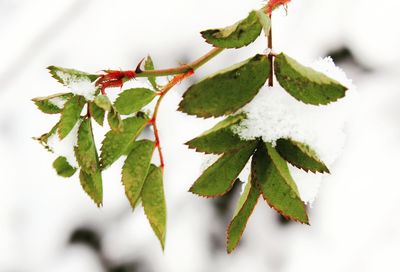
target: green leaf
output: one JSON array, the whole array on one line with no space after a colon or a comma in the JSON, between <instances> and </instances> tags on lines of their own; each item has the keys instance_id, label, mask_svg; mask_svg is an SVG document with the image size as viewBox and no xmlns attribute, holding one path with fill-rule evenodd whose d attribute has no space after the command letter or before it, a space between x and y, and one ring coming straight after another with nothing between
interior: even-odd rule
<instances>
[{"instance_id":1,"label":"green leaf","mask_svg":"<svg viewBox=\"0 0 400 272\"><path fill-rule=\"evenodd\" d=\"M216 117L232 113L238 110L252 100L259 90L264 84L270 73L270 67L268 58L263 55L257 55L252 58L228 68L193 85L186 91L179 106L179 110L191 115L195 115L199 117Z\"/></svg>"},{"instance_id":2,"label":"green leaf","mask_svg":"<svg viewBox=\"0 0 400 272\"><path fill-rule=\"evenodd\" d=\"M89 174L94 174L99 168L99 161L92 130L91 119L87 118L82 121L78 133L77 145L74 147L75 155L78 163L82 170Z\"/></svg>"},{"instance_id":3,"label":"green leaf","mask_svg":"<svg viewBox=\"0 0 400 272\"><path fill-rule=\"evenodd\" d=\"M88 174L82 170L80 172L80 179L81 185L83 189L95 203L99 208L102 205L103 197L102 180L101 171L99 170L92 174Z\"/></svg>"},{"instance_id":4,"label":"green leaf","mask_svg":"<svg viewBox=\"0 0 400 272\"><path fill-rule=\"evenodd\" d=\"M257 185L267 203L274 209L287 218L303 223L308 224L308 218L304 203L300 199L297 187L290 175L286 162L283 160L271 145L262 143L258 146L252 161L252 182Z\"/></svg>"},{"instance_id":5,"label":"green leaf","mask_svg":"<svg viewBox=\"0 0 400 272\"><path fill-rule=\"evenodd\" d=\"M56 171L59 176L64 177L69 177L73 176L77 169L71 166L68 162L66 158L62 156L59 156L53 163L53 167Z\"/></svg>"},{"instance_id":6,"label":"green leaf","mask_svg":"<svg viewBox=\"0 0 400 272\"><path fill-rule=\"evenodd\" d=\"M152 59L150 55L148 55L147 59L146 57L145 65L144 63L145 70L154 70L154 64ZM158 91L158 87L157 85L156 78L155 76L151 76L147 78L153 87L155 91Z\"/></svg>"},{"instance_id":7,"label":"green leaf","mask_svg":"<svg viewBox=\"0 0 400 272\"><path fill-rule=\"evenodd\" d=\"M89 102L89 111L92 118L101 126L103 126L104 122L105 114L105 110L101 108L94 103L93 102Z\"/></svg>"},{"instance_id":8,"label":"green leaf","mask_svg":"<svg viewBox=\"0 0 400 272\"><path fill-rule=\"evenodd\" d=\"M112 130L118 132L119 132L123 131L124 127L124 124L118 111L117 111L113 106L109 112L108 111L107 117L108 123L111 129Z\"/></svg>"},{"instance_id":9,"label":"green leaf","mask_svg":"<svg viewBox=\"0 0 400 272\"><path fill-rule=\"evenodd\" d=\"M225 152L230 150L237 149L241 146L247 143L247 141L241 140L239 136L231 131L231 127L239 123L246 117L244 113L236 115L230 116L225 119L217 124L211 129L206 131L198 137L193 139L186 143L190 148L195 149L199 152L203 152L209 154L221 154Z\"/></svg>"},{"instance_id":10,"label":"green leaf","mask_svg":"<svg viewBox=\"0 0 400 272\"><path fill-rule=\"evenodd\" d=\"M166 206L163 185L163 177L162 168L151 165L144 183L143 188L141 195L142 200L145 213L154 232L158 238L160 242L163 250L165 245L166 223Z\"/></svg>"},{"instance_id":11,"label":"green leaf","mask_svg":"<svg viewBox=\"0 0 400 272\"><path fill-rule=\"evenodd\" d=\"M59 82L64 85L68 86L71 81L79 79L86 78L90 80L92 82L93 82L100 76L93 74L91 74L73 69L65 68L54 66L49 66L47 68L52 76L54 78Z\"/></svg>"},{"instance_id":12,"label":"green leaf","mask_svg":"<svg viewBox=\"0 0 400 272\"><path fill-rule=\"evenodd\" d=\"M320 104L325 105L331 102L333 102L345 96L347 88L335 80L328 77L322 73L316 71L308 67L303 66L296 61L285 54L281 53L275 59L275 71L277 79L282 87L291 95L298 100L307 104L320 105Z\"/></svg>"},{"instance_id":13,"label":"green leaf","mask_svg":"<svg viewBox=\"0 0 400 272\"><path fill-rule=\"evenodd\" d=\"M105 111L110 111L112 107L112 104L108 97L105 95L97 95L94 99L94 101L93 102L99 107Z\"/></svg>"},{"instance_id":14,"label":"green leaf","mask_svg":"<svg viewBox=\"0 0 400 272\"><path fill-rule=\"evenodd\" d=\"M127 152L129 148L147 124L148 118L144 117L131 117L123 120L124 126L124 132L118 132L111 130L107 132L104 139L102 143L101 152L101 166L104 170L106 168L116 161L119 157Z\"/></svg>"},{"instance_id":15,"label":"green leaf","mask_svg":"<svg viewBox=\"0 0 400 272\"><path fill-rule=\"evenodd\" d=\"M209 43L217 47L226 48L238 48L249 45L251 43L256 40L262 30L262 26L256 11L253 11L249 13L248 17L243 20L238 22L233 25L224 28L218 29L213 29L202 31L201 33L204 39Z\"/></svg>"},{"instance_id":16,"label":"green leaf","mask_svg":"<svg viewBox=\"0 0 400 272\"><path fill-rule=\"evenodd\" d=\"M126 195L130 203L132 208L134 209L139 198L141 194L144 183L146 179L155 146L154 142L147 140L140 140L135 143L132 150L125 161L122 170L122 182L125 188Z\"/></svg>"},{"instance_id":17,"label":"green leaf","mask_svg":"<svg viewBox=\"0 0 400 272\"><path fill-rule=\"evenodd\" d=\"M124 91L119 95L114 104L115 107L120 114L126 115L138 112L140 110L146 105L152 101L156 95L156 93L148 89L144 88L135 88L131 89L128 89Z\"/></svg>"},{"instance_id":18,"label":"green leaf","mask_svg":"<svg viewBox=\"0 0 400 272\"><path fill-rule=\"evenodd\" d=\"M277 140L276 145L276 149L282 158L283 158L291 164L296 167L302 169L306 171L325 173L329 173L329 169L327 167L318 157L314 150L311 149L308 145L289 139L282 139Z\"/></svg>"},{"instance_id":19,"label":"green leaf","mask_svg":"<svg viewBox=\"0 0 400 272\"><path fill-rule=\"evenodd\" d=\"M66 101L70 98L71 98L73 94L71 93L62 93L58 94L55 94L50 96L44 97L37 97L32 99L32 100L38 108L40 110L44 113L50 114L54 114L61 113L62 109L62 107L60 107L55 103L57 99L58 100Z\"/></svg>"},{"instance_id":20,"label":"green leaf","mask_svg":"<svg viewBox=\"0 0 400 272\"><path fill-rule=\"evenodd\" d=\"M85 99L81 96L76 95L72 97L65 103L65 104L61 114L61 119L60 119L58 132L60 139L62 139L68 135L68 134L76 124L80 117L80 115L85 104Z\"/></svg>"},{"instance_id":21,"label":"green leaf","mask_svg":"<svg viewBox=\"0 0 400 272\"><path fill-rule=\"evenodd\" d=\"M203 173L190 188L190 192L201 196L210 197L222 196L231 189L236 179L253 153L255 148L255 143L249 143L241 148L241 149L226 153L213 164L204 171Z\"/></svg>"},{"instance_id":22,"label":"green leaf","mask_svg":"<svg viewBox=\"0 0 400 272\"><path fill-rule=\"evenodd\" d=\"M245 199L243 200L241 205L227 229L227 252L230 253L235 249L239 242L245 229L248 220L257 202L260 195L260 192L256 186L254 186L250 181L246 184L246 188L242 195L241 199Z\"/></svg>"}]
</instances>

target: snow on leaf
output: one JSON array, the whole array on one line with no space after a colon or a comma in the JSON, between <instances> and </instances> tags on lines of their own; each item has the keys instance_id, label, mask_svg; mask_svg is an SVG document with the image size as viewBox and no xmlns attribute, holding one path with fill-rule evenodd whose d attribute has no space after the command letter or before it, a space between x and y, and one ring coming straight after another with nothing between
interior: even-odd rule
<instances>
[{"instance_id":1,"label":"snow on leaf","mask_svg":"<svg viewBox=\"0 0 400 272\"><path fill-rule=\"evenodd\" d=\"M40 110L44 113L50 114L54 114L61 113L62 110L66 102L72 95L72 93L58 93L60 94L55 94L50 96L44 97L37 97L32 99L32 100L38 108Z\"/></svg>"}]
</instances>

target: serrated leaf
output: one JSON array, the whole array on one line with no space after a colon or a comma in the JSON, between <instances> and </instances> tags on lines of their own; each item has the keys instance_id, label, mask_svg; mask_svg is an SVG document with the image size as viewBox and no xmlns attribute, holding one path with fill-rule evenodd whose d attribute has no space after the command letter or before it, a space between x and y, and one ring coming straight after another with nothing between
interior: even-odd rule
<instances>
[{"instance_id":1,"label":"serrated leaf","mask_svg":"<svg viewBox=\"0 0 400 272\"><path fill-rule=\"evenodd\" d=\"M82 170L80 172L80 182L83 189L95 203L99 208L102 205L103 197L102 180L101 171L99 170L92 174L87 173Z\"/></svg>"},{"instance_id":2,"label":"serrated leaf","mask_svg":"<svg viewBox=\"0 0 400 272\"><path fill-rule=\"evenodd\" d=\"M307 104L320 105L325 105L331 102L333 102L345 96L347 88L337 81L328 77L322 73L316 71L311 68L302 65L293 59L281 52L275 59L275 69L276 77L282 87L291 95L298 100Z\"/></svg>"},{"instance_id":3,"label":"serrated leaf","mask_svg":"<svg viewBox=\"0 0 400 272\"><path fill-rule=\"evenodd\" d=\"M260 193L259 189L255 186L249 181L246 185L246 189L241 198L243 199L241 204L233 219L229 225L227 231L227 252L230 253L235 249L239 242L245 229L248 220L254 208L257 203Z\"/></svg>"},{"instance_id":4,"label":"serrated leaf","mask_svg":"<svg viewBox=\"0 0 400 272\"><path fill-rule=\"evenodd\" d=\"M148 118L144 117L131 117L123 120L124 126L124 132L118 132L111 130L107 132L104 139L102 143L101 152L101 165L103 169L109 166L116 161L119 157L127 152L127 150L132 144L147 124Z\"/></svg>"},{"instance_id":5,"label":"serrated leaf","mask_svg":"<svg viewBox=\"0 0 400 272\"><path fill-rule=\"evenodd\" d=\"M300 199L297 187L290 175L286 162L283 160L271 145L262 143L257 148L252 161L252 182L258 187L267 203L282 215L287 218L303 223L308 224L308 218L304 203Z\"/></svg>"},{"instance_id":6,"label":"serrated leaf","mask_svg":"<svg viewBox=\"0 0 400 272\"><path fill-rule=\"evenodd\" d=\"M276 149L282 158L283 158L291 164L296 167L307 171L325 173L329 173L329 169L327 167L318 157L315 151L311 149L308 145L289 139L282 139L277 140L276 145Z\"/></svg>"},{"instance_id":7,"label":"serrated leaf","mask_svg":"<svg viewBox=\"0 0 400 272\"><path fill-rule=\"evenodd\" d=\"M80 118L80 115L85 104L85 98L81 96L76 95L74 96L73 96L66 102L62 111L60 120L58 128L58 132L60 139L63 139L72 129Z\"/></svg>"},{"instance_id":8,"label":"serrated leaf","mask_svg":"<svg viewBox=\"0 0 400 272\"><path fill-rule=\"evenodd\" d=\"M105 110L99 107L94 103L93 102L89 102L89 108L90 116L101 126L103 126L104 122L105 114Z\"/></svg>"},{"instance_id":9,"label":"serrated leaf","mask_svg":"<svg viewBox=\"0 0 400 272\"><path fill-rule=\"evenodd\" d=\"M37 97L32 99L32 100L38 108L40 110L44 113L50 114L54 114L61 113L63 107L59 107L56 102L56 100L62 100L66 101L70 98L71 98L73 94L71 93L61 93L59 94L55 94L50 96L44 97Z\"/></svg>"},{"instance_id":10,"label":"serrated leaf","mask_svg":"<svg viewBox=\"0 0 400 272\"><path fill-rule=\"evenodd\" d=\"M182 100L179 105L179 110L188 114L206 118L211 117L216 117L232 113L238 110L252 100L259 90L264 84L270 73L270 67L268 58L263 55L257 55L252 58L221 71L216 74L205 79L191 86L185 93Z\"/></svg>"},{"instance_id":11,"label":"serrated leaf","mask_svg":"<svg viewBox=\"0 0 400 272\"><path fill-rule=\"evenodd\" d=\"M93 102L99 107L105 111L110 111L112 107L112 104L108 97L105 95L97 95L94 99L94 101Z\"/></svg>"},{"instance_id":12,"label":"serrated leaf","mask_svg":"<svg viewBox=\"0 0 400 272\"><path fill-rule=\"evenodd\" d=\"M123 166L122 171L122 182L125 188L125 192L128 199L130 203L132 208L135 208L137 202L141 194L144 182L145 182L150 165L151 160L155 146L154 142L147 140L140 140L135 143Z\"/></svg>"},{"instance_id":13,"label":"serrated leaf","mask_svg":"<svg viewBox=\"0 0 400 272\"><path fill-rule=\"evenodd\" d=\"M262 30L262 26L256 11L253 11L249 13L248 17L243 20L238 22L233 25L224 28L218 29L213 29L202 31L201 33L204 39L209 43L217 47L224 48L238 48L249 45L251 43L256 40Z\"/></svg>"},{"instance_id":14,"label":"serrated leaf","mask_svg":"<svg viewBox=\"0 0 400 272\"><path fill-rule=\"evenodd\" d=\"M54 78L59 82L64 85L68 86L72 78L73 79L86 78L93 82L99 77L98 75L86 73L78 70L60 67L54 66L49 66L47 68L52 76Z\"/></svg>"},{"instance_id":15,"label":"serrated leaf","mask_svg":"<svg viewBox=\"0 0 400 272\"><path fill-rule=\"evenodd\" d=\"M251 155L253 154L255 147L255 143L249 143L240 149L226 153L213 164L205 170L201 176L197 179L190 189L190 192L201 196L210 197L222 196L231 189L236 179L246 164Z\"/></svg>"},{"instance_id":16,"label":"serrated leaf","mask_svg":"<svg viewBox=\"0 0 400 272\"><path fill-rule=\"evenodd\" d=\"M190 148L195 149L199 152L203 152L209 154L221 154L225 152L233 149L237 149L241 146L247 143L247 141L241 140L239 136L232 131L231 128L245 118L245 114L240 114L236 115L230 116L218 123L212 128L206 131L198 137L193 139L186 143Z\"/></svg>"},{"instance_id":17,"label":"serrated leaf","mask_svg":"<svg viewBox=\"0 0 400 272\"><path fill-rule=\"evenodd\" d=\"M52 163L53 167L56 171L59 176L64 177L69 177L73 176L77 169L71 166L68 162L66 158L62 156L60 156Z\"/></svg>"},{"instance_id":18,"label":"serrated leaf","mask_svg":"<svg viewBox=\"0 0 400 272\"><path fill-rule=\"evenodd\" d=\"M112 131L121 132L124 130L124 124L119 113L116 109L112 107L110 111L108 112L107 117L108 123Z\"/></svg>"},{"instance_id":19,"label":"serrated leaf","mask_svg":"<svg viewBox=\"0 0 400 272\"><path fill-rule=\"evenodd\" d=\"M146 179L144 183L143 188L141 195L143 207L146 215L153 230L160 242L163 250L165 245L166 223L166 206L163 185L163 177L162 168L151 165L148 171Z\"/></svg>"},{"instance_id":20,"label":"serrated leaf","mask_svg":"<svg viewBox=\"0 0 400 272\"><path fill-rule=\"evenodd\" d=\"M92 127L90 118L85 118L87 119L83 120L79 128L78 133L77 145L74 148L75 156L80 167L84 171L89 174L94 174L99 168L99 161L93 135Z\"/></svg>"},{"instance_id":21,"label":"serrated leaf","mask_svg":"<svg viewBox=\"0 0 400 272\"><path fill-rule=\"evenodd\" d=\"M145 61L144 68L145 66L145 70L154 70L154 64L152 59L150 55L149 54ZM155 76L151 76L147 78L153 87L155 91L158 91L158 87L157 85L156 78Z\"/></svg>"},{"instance_id":22,"label":"serrated leaf","mask_svg":"<svg viewBox=\"0 0 400 272\"><path fill-rule=\"evenodd\" d=\"M115 107L120 114L126 115L138 112L139 111L153 100L156 95L156 93L148 89L144 88L131 88L133 89L128 89L120 93L114 104Z\"/></svg>"}]
</instances>

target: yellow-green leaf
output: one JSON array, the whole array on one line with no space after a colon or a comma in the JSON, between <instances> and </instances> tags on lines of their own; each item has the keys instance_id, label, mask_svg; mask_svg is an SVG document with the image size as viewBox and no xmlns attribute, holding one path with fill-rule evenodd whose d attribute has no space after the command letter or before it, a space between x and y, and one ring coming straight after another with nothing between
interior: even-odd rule
<instances>
[{"instance_id":1,"label":"yellow-green leaf","mask_svg":"<svg viewBox=\"0 0 400 272\"><path fill-rule=\"evenodd\" d=\"M89 108L90 116L101 126L103 126L104 122L105 114L105 110L96 105L94 102L89 102Z\"/></svg>"},{"instance_id":2,"label":"yellow-green leaf","mask_svg":"<svg viewBox=\"0 0 400 272\"><path fill-rule=\"evenodd\" d=\"M145 61L145 65L144 63L145 70L154 70L154 64L152 59L150 55L148 55ZM157 87L156 77L154 76L149 76L148 79L151 84L156 92L157 90L158 92L158 85Z\"/></svg>"},{"instance_id":3,"label":"yellow-green leaf","mask_svg":"<svg viewBox=\"0 0 400 272\"><path fill-rule=\"evenodd\" d=\"M166 207L163 184L163 177L162 168L151 165L144 183L143 188L141 195L143 207L146 215L153 230L160 242L163 249L165 244L166 224Z\"/></svg>"},{"instance_id":4,"label":"yellow-green leaf","mask_svg":"<svg viewBox=\"0 0 400 272\"><path fill-rule=\"evenodd\" d=\"M80 172L80 182L83 189L95 203L99 208L102 204L103 199L103 195L102 180L101 171L99 170L94 173L90 174L85 172L82 169Z\"/></svg>"},{"instance_id":5,"label":"yellow-green leaf","mask_svg":"<svg viewBox=\"0 0 400 272\"><path fill-rule=\"evenodd\" d=\"M121 132L124 130L124 124L118 111L117 111L113 106L109 112L108 111L107 117L108 123L112 131Z\"/></svg>"},{"instance_id":6,"label":"yellow-green leaf","mask_svg":"<svg viewBox=\"0 0 400 272\"><path fill-rule=\"evenodd\" d=\"M66 158L62 156L59 156L53 163L53 167L56 171L59 176L64 177L69 177L73 176L77 169L71 166L68 162Z\"/></svg>"},{"instance_id":7,"label":"yellow-green leaf","mask_svg":"<svg viewBox=\"0 0 400 272\"><path fill-rule=\"evenodd\" d=\"M63 102L65 103L68 99L72 97L73 93L58 93L60 94L55 94L50 96L44 97L37 97L32 99L32 100L38 108L40 110L44 113L50 114L54 114L61 113L63 107L60 107L58 102Z\"/></svg>"},{"instance_id":8,"label":"yellow-green leaf","mask_svg":"<svg viewBox=\"0 0 400 272\"><path fill-rule=\"evenodd\" d=\"M82 121L78 133L77 145L74 148L76 158L79 165L83 171L90 174L94 174L99 168L99 161L92 130L91 119L87 118Z\"/></svg>"},{"instance_id":9,"label":"yellow-green leaf","mask_svg":"<svg viewBox=\"0 0 400 272\"><path fill-rule=\"evenodd\" d=\"M93 102L99 107L105 111L110 111L112 106L112 104L108 97L106 95L102 95L100 94L95 97Z\"/></svg>"},{"instance_id":10,"label":"yellow-green leaf","mask_svg":"<svg viewBox=\"0 0 400 272\"><path fill-rule=\"evenodd\" d=\"M293 59L281 52L275 59L275 71L277 79L282 87L291 95L298 100L307 104L320 105L325 105L331 102L337 101L339 99L344 97L347 88L337 81L329 77L324 74L302 65Z\"/></svg>"},{"instance_id":11,"label":"yellow-green leaf","mask_svg":"<svg viewBox=\"0 0 400 272\"><path fill-rule=\"evenodd\" d=\"M257 39L261 32L263 26L262 26L256 10L249 13L248 17L243 20L238 22L233 25L223 28L206 30L201 32L204 39L209 43L217 47L226 48L239 48L248 45Z\"/></svg>"},{"instance_id":12,"label":"yellow-green leaf","mask_svg":"<svg viewBox=\"0 0 400 272\"><path fill-rule=\"evenodd\" d=\"M144 88L135 88L131 89L128 89L124 91L119 95L114 104L115 107L118 112L123 115L126 115L138 112L146 105L152 101L156 95L156 93L148 89Z\"/></svg>"},{"instance_id":13,"label":"yellow-green leaf","mask_svg":"<svg viewBox=\"0 0 400 272\"><path fill-rule=\"evenodd\" d=\"M188 114L206 118L211 117L216 117L233 113L251 101L266 81L270 73L270 67L268 57L264 55L256 55L256 56L235 65L203 80L191 86L185 93L182 100L179 105L179 110Z\"/></svg>"},{"instance_id":14,"label":"yellow-green leaf","mask_svg":"<svg viewBox=\"0 0 400 272\"><path fill-rule=\"evenodd\" d=\"M75 125L79 119L83 108L85 104L85 98L81 96L76 95L72 97L66 102L62 111L60 120L58 128L58 132L60 139L63 139L72 129Z\"/></svg>"},{"instance_id":15,"label":"yellow-green leaf","mask_svg":"<svg viewBox=\"0 0 400 272\"><path fill-rule=\"evenodd\" d=\"M154 142L147 140L140 140L135 143L123 166L122 171L122 182L125 188L125 192L128 199L131 205L132 209L134 209L142 191L143 185L147 176L150 165L151 160L155 146Z\"/></svg>"}]
</instances>

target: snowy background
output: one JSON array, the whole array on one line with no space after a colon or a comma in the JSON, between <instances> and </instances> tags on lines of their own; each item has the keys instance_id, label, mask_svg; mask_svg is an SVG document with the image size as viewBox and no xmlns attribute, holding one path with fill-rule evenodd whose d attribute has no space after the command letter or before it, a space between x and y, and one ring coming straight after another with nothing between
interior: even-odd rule
<instances>
[{"instance_id":1,"label":"snowy background","mask_svg":"<svg viewBox=\"0 0 400 272\"><path fill-rule=\"evenodd\" d=\"M182 84L167 96L161 108L160 121L161 136L167 163L165 182L168 208L168 230L164 255L141 209L132 214L119 179L121 161L104 173L104 208L98 209L82 191L77 178L61 179L50 166L54 158L30 138L46 132L57 120L55 116L44 116L29 99L58 92L60 87L44 68L51 64L93 72L108 68L133 68L141 58L150 53L158 67L170 67L193 60L210 49L198 33L204 29L228 25L247 15L249 10L260 7L260 2L255 0L205 0L201 1L177 0L162 1L94 0L55 1L45 0L0 0L0 271L8 272L153 271L194 272L211 271L399 271L398 257L400 250L400 175L398 169L400 161L400 60L399 1L387 0L376 2L365 0L293 0L287 17L282 9L273 16L274 50L283 51L306 64L329 54L357 85L358 99L350 109L344 131L346 139L341 155L331 167L332 176L323 176L318 195L310 210L311 227L286 222L260 201L250 220L239 248L231 255L225 254L225 228L230 219L239 188L226 201L201 199L186 192L200 172L203 156L188 149L182 144L211 126L216 121L196 119L175 111L181 95L190 82ZM266 41L261 39L241 51L225 51L196 74L196 79L264 50ZM337 143L337 135L329 135L327 142Z\"/></svg>"}]
</instances>

